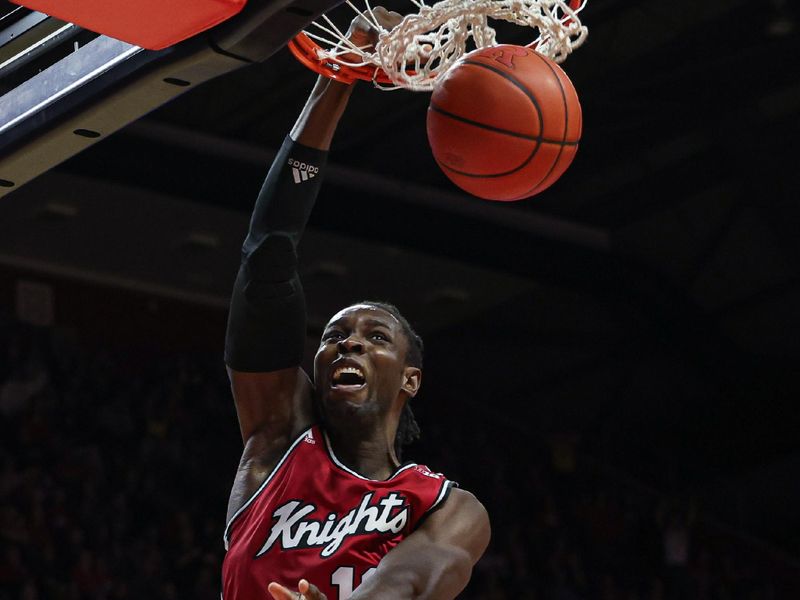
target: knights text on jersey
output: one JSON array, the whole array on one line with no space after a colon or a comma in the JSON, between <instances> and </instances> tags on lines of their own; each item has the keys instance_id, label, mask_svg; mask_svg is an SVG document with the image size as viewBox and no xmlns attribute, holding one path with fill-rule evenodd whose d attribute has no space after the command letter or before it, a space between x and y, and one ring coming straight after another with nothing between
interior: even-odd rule
<instances>
[{"instance_id":1,"label":"knights text on jersey","mask_svg":"<svg viewBox=\"0 0 800 600\"><path fill-rule=\"evenodd\" d=\"M370 480L350 470L336 458L324 433L317 425L303 432L291 446L271 474L256 492L232 518L225 529L226 555L223 564L223 600L250 600L271 599L266 587L273 580L295 590L299 579L304 578L317 585L329 600L347 600L359 584L373 572L383 556L412 532L430 512L442 505L454 483L418 464L404 464L386 481Z\"/></svg>"}]
</instances>

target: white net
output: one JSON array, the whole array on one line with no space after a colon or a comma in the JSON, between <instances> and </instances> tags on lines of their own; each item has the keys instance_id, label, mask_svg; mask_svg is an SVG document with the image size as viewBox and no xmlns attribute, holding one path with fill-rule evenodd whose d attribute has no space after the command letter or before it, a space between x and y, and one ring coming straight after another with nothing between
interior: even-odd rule
<instances>
[{"instance_id":1,"label":"white net","mask_svg":"<svg viewBox=\"0 0 800 600\"><path fill-rule=\"evenodd\" d=\"M374 48L356 47L328 17L323 16L323 22L313 22L314 30L305 31L307 35L319 43L318 58L350 67L370 65L380 67L387 75L392 84L377 86L387 89L403 88L418 91L431 91L437 80L462 56L471 49L497 45L495 29L488 23L490 18L536 29L538 36L526 45L557 62L561 62L586 39L589 30L581 24L578 14L583 8L586 0L582 0L576 8L571 8L566 0L443 0L428 6L424 0L409 0L417 7L419 12L407 15L393 28L387 29L379 23L368 0L364 0L367 9L359 9L351 1L347 0L348 5L367 19L379 31L378 40Z\"/></svg>"}]
</instances>

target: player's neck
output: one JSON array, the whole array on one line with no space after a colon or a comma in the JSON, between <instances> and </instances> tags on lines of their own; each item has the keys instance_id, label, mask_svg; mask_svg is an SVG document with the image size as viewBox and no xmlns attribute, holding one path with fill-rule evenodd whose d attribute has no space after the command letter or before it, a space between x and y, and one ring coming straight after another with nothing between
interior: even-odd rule
<instances>
[{"instance_id":1,"label":"player's neck","mask_svg":"<svg viewBox=\"0 0 800 600\"><path fill-rule=\"evenodd\" d=\"M335 457L351 470L369 479L382 480L388 479L398 466L397 460L384 432L377 428L368 432L360 431L344 431L328 428L327 432Z\"/></svg>"}]
</instances>

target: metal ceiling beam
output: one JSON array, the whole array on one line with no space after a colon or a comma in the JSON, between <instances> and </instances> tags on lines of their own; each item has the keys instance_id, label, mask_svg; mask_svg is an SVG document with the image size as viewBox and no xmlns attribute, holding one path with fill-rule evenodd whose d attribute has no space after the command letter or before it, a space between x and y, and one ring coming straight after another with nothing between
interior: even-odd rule
<instances>
[{"instance_id":1,"label":"metal ceiling beam","mask_svg":"<svg viewBox=\"0 0 800 600\"><path fill-rule=\"evenodd\" d=\"M468 195L419 184L403 179L389 177L338 164L331 163L326 174L326 180L335 185L400 201L404 203L425 206L472 218L507 229L519 231L543 238L606 253L610 250L610 238L608 232L602 229L550 216L478 200ZM157 122L144 120L132 125L125 130L125 134L143 138L194 152L199 152L264 168L274 158L275 152L252 145Z\"/></svg>"},{"instance_id":2,"label":"metal ceiling beam","mask_svg":"<svg viewBox=\"0 0 800 600\"><path fill-rule=\"evenodd\" d=\"M664 199L669 196L667 189L680 194L693 172L706 178L702 185L722 183L719 167L733 188L741 188L742 180L752 176L754 148L745 154L736 151L735 138L737 130L729 125L736 122L737 127L761 132L756 142L769 146L765 141L769 135L778 140L783 135L791 135L778 131L779 120L794 116L800 103L800 88L795 83L771 89L770 93L754 98L743 98L738 102L720 105L717 110L704 112L703 123L687 123L681 128L674 127L669 130L668 137L660 135L643 152L637 144L631 148L636 152L617 156L616 162L599 162L589 176L573 182L574 192L583 199L584 205L591 208L590 216L624 213L629 221L642 218L664 208ZM653 123L657 119L663 119L664 109L656 107L651 114L643 107L615 127L614 131L595 132L595 140L612 136L623 127L626 131L623 135L631 136L630 131L657 127L660 133L667 126ZM637 203L634 212L626 199L632 196L650 198L648 191L658 191L661 200ZM791 160L776 151L765 165L773 168L778 160ZM758 59L758 51L754 49L746 56L754 61ZM584 152L590 152L592 141L588 140L584 146ZM746 108L751 105L757 106L760 110Z\"/></svg>"},{"instance_id":3,"label":"metal ceiling beam","mask_svg":"<svg viewBox=\"0 0 800 600\"><path fill-rule=\"evenodd\" d=\"M530 238L525 255L509 255L513 248L484 248L479 255L485 264L583 293L589 293L619 304L621 311L638 311L647 320L639 332L679 355L705 377L723 381L734 377L741 368L744 357L721 332L713 319L687 298L683 290L676 288L648 266L635 263L612 247L608 231L518 209L477 200L468 196L361 171L332 163L325 179L332 185L358 191L358 198L380 198L425 207L498 227L487 227L487 233L494 230L494 239L503 238L503 232L519 232ZM263 171L274 156L274 152L255 146L145 120L129 126L122 136L135 136L156 144L242 163ZM459 258L470 263L478 259L471 255ZM419 245L428 249L426 241L418 240ZM440 251L443 239L436 242Z\"/></svg>"}]
</instances>

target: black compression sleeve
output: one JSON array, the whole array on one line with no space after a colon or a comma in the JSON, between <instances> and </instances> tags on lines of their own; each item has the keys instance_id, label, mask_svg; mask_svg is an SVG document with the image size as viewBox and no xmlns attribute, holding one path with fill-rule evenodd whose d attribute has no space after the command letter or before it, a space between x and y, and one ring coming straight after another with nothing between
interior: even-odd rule
<instances>
[{"instance_id":1,"label":"black compression sleeve","mask_svg":"<svg viewBox=\"0 0 800 600\"><path fill-rule=\"evenodd\" d=\"M225 363L235 370L249 372L266 372L299 365L302 359L306 328L305 300L297 269L297 247L318 194L328 153L302 145L287 137L272 165L257 199L251 220L249 231L242 248L242 260L232 293L225 347Z\"/></svg>"}]
</instances>

